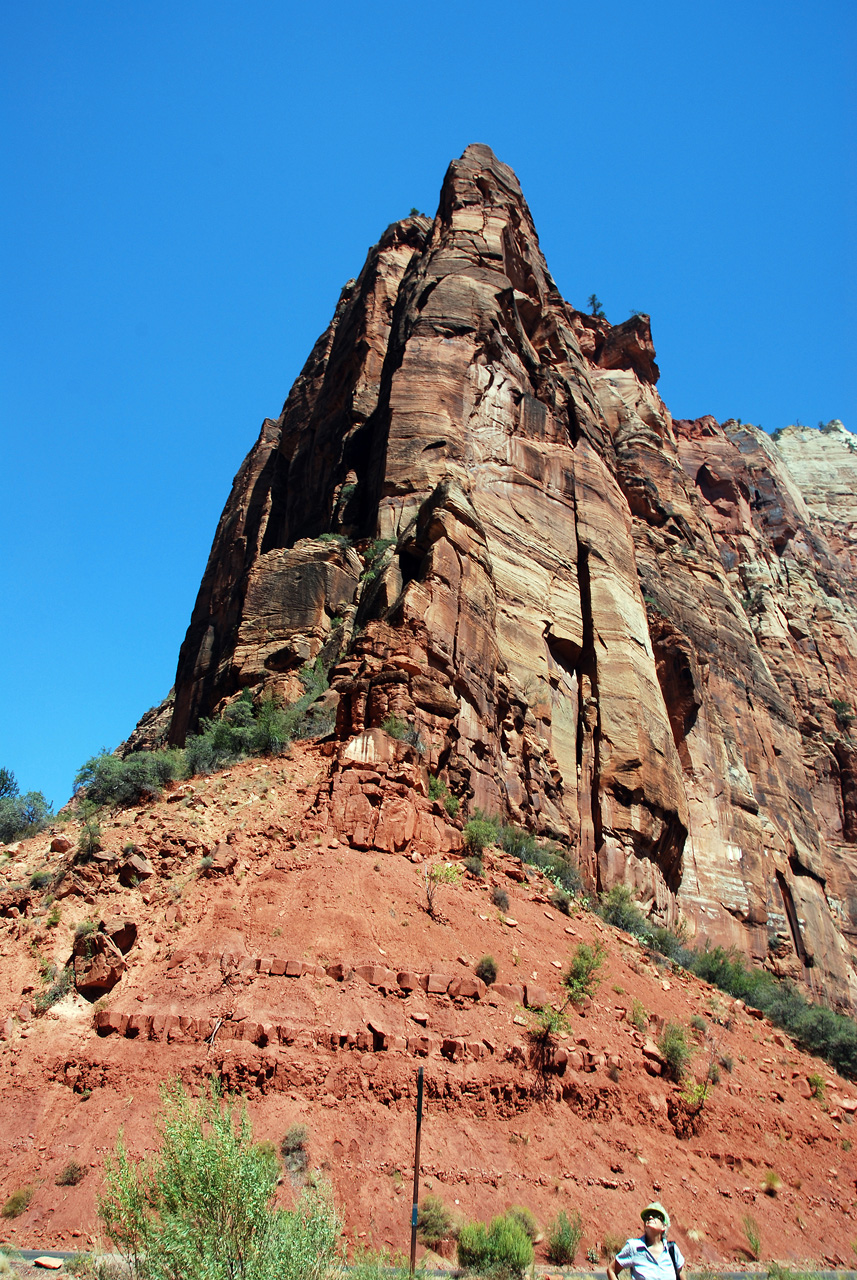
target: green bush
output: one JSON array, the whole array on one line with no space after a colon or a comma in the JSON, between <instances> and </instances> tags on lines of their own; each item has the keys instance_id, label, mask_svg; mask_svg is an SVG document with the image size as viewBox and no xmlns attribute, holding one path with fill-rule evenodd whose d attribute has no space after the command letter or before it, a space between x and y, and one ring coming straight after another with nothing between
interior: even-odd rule
<instances>
[{"instance_id":1,"label":"green bush","mask_svg":"<svg viewBox=\"0 0 857 1280\"><path fill-rule=\"evenodd\" d=\"M581 943L577 945L562 979L570 1001L575 1004L580 1003L586 997L592 997L600 983L600 971L606 959L606 951L603 945L599 942L592 945Z\"/></svg>"},{"instance_id":2,"label":"green bush","mask_svg":"<svg viewBox=\"0 0 857 1280\"><path fill-rule=\"evenodd\" d=\"M425 754L426 746L415 725L408 723L392 713L382 721L381 728L390 736L397 740L405 742L414 747L421 754Z\"/></svg>"},{"instance_id":3,"label":"green bush","mask_svg":"<svg viewBox=\"0 0 857 1280\"><path fill-rule=\"evenodd\" d=\"M162 1110L158 1122L160 1149L146 1161L130 1158L120 1135L113 1157L105 1160L105 1193L97 1205L107 1234L125 1259L135 1280L173 1280L177 1276L197 1277L201 1280L326 1280L338 1265L340 1224L325 1186L316 1184L304 1192L292 1213L274 1207L280 1168L276 1158L253 1142L249 1118L233 1099L224 1100L213 1082L209 1094L194 1101L177 1081L162 1089Z\"/></svg>"},{"instance_id":4,"label":"green bush","mask_svg":"<svg viewBox=\"0 0 857 1280\"><path fill-rule=\"evenodd\" d=\"M34 1007L37 1015L44 1013L61 999L72 989L72 972L67 966L51 975L52 980L46 989L38 994L33 1001Z\"/></svg>"},{"instance_id":5,"label":"green bush","mask_svg":"<svg viewBox=\"0 0 857 1280\"><path fill-rule=\"evenodd\" d=\"M451 1234L453 1223L452 1215L442 1200L429 1192L419 1204L417 1222L418 1239L427 1247L434 1249Z\"/></svg>"},{"instance_id":6,"label":"green bush","mask_svg":"<svg viewBox=\"0 0 857 1280\"><path fill-rule=\"evenodd\" d=\"M669 1021L658 1038L657 1044L667 1066L671 1077L676 1081L681 1081L685 1075L693 1055L693 1051L688 1042L686 1030L680 1024L674 1021Z\"/></svg>"},{"instance_id":7,"label":"green bush","mask_svg":"<svg viewBox=\"0 0 857 1280\"><path fill-rule=\"evenodd\" d=\"M484 955L477 963L475 967L476 976L488 985L493 984L496 980L498 970L496 962L492 955Z\"/></svg>"},{"instance_id":8,"label":"green bush","mask_svg":"<svg viewBox=\"0 0 857 1280\"><path fill-rule=\"evenodd\" d=\"M446 782L431 773L429 776L429 798L432 800L442 800L448 793L448 788Z\"/></svg>"},{"instance_id":9,"label":"green bush","mask_svg":"<svg viewBox=\"0 0 857 1280\"><path fill-rule=\"evenodd\" d=\"M9 1219L16 1218L26 1211L32 1199L35 1190L33 1186L27 1185L12 1192L5 1202L0 1210L2 1217Z\"/></svg>"},{"instance_id":10,"label":"green bush","mask_svg":"<svg viewBox=\"0 0 857 1280\"><path fill-rule=\"evenodd\" d=\"M288 1129L281 1142L280 1151L286 1170L295 1178L299 1178L303 1176L308 1168L309 1158L306 1147L309 1137L309 1129L304 1123L295 1123Z\"/></svg>"},{"instance_id":11,"label":"green bush","mask_svg":"<svg viewBox=\"0 0 857 1280\"><path fill-rule=\"evenodd\" d=\"M74 780L75 793L85 792L86 798L96 806L128 807L159 797L167 783L185 774L185 753L173 749L151 752L137 752L121 759L105 749L85 762L78 771Z\"/></svg>"},{"instance_id":12,"label":"green bush","mask_svg":"<svg viewBox=\"0 0 857 1280\"><path fill-rule=\"evenodd\" d=\"M443 804L448 816L454 819L457 815L459 811L461 802L459 798L450 792L444 797Z\"/></svg>"},{"instance_id":13,"label":"green bush","mask_svg":"<svg viewBox=\"0 0 857 1280\"><path fill-rule=\"evenodd\" d=\"M480 879L484 877L484 866L482 860L475 856L463 858L463 864L468 872Z\"/></svg>"},{"instance_id":14,"label":"green bush","mask_svg":"<svg viewBox=\"0 0 857 1280\"><path fill-rule=\"evenodd\" d=\"M518 1223L532 1242L534 1242L539 1233L539 1227L534 1215L527 1207L517 1205L510 1208L506 1213L506 1217Z\"/></svg>"},{"instance_id":15,"label":"green bush","mask_svg":"<svg viewBox=\"0 0 857 1280\"><path fill-rule=\"evenodd\" d=\"M46 870L39 870L31 875L29 881L30 888L39 891L46 887L50 882L52 878L50 871Z\"/></svg>"},{"instance_id":16,"label":"green bush","mask_svg":"<svg viewBox=\"0 0 857 1280\"><path fill-rule=\"evenodd\" d=\"M493 905L497 907L500 911L507 912L509 909L509 897L505 890L497 886L493 887L491 896Z\"/></svg>"},{"instance_id":17,"label":"green bush","mask_svg":"<svg viewBox=\"0 0 857 1280\"><path fill-rule=\"evenodd\" d=\"M553 906L562 913L570 916L573 899L572 895L565 890L557 886L553 890L550 895L550 901Z\"/></svg>"},{"instance_id":18,"label":"green bush","mask_svg":"<svg viewBox=\"0 0 857 1280\"><path fill-rule=\"evenodd\" d=\"M642 937L647 933L647 921L634 901L630 889L624 885L616 885L600 897L598 912L606 922L635 936Z\"/></svg>"},{"instance_id":19,"label":"green bush","mask_svg":"<svg viewBox=\"0 0 857 1280\"><path fill-rule=\"evenodd\" d=\"M496 821L489 818L478 809L474 816L468 820L463 829L464 848L469 852L478 855L482 853L487 846L496 842L498 838L498 826Z\"/></svg>"},{"instance_id":20,"label":"green bush","mask_svg":"<svg viewBox=\"0 0 857 1280\"><path fill-rule=\"evenodd\" d=\"M561 1210L551 1226L548 1236L548 1258L558 1265L565 1266L573 1263L583 1235L584 1228L582 1218L578 1210L573 1210L570 1216Z\"/></svg>"},{"instance_id":21,"label":"green bush","mask_svg":"<svg viewBox=\"0 0 857 1280\"><path fill-rule=\"evenodd\" d=\"M13 773L5 768L0 770L0 843L7 843L36 834L46 826L52 816L52 807L41 792L31 791L21 796Z\"/></svg>"},{"instance_id":22,"label":"green bush","mask_svg":"<svg viewBox=\"0 0 857 1280\"><path fill-rule=\"evenodd\" d=\"M518 1280L523 1277L525 1270L531 1265L534 1255L533 1244L518 1220L511 1215L495 1217L488 1226L481 1222L467 1223L460 1229L457 1252L459 1266L478 1273Z\"/></svg>"}]
</instances>

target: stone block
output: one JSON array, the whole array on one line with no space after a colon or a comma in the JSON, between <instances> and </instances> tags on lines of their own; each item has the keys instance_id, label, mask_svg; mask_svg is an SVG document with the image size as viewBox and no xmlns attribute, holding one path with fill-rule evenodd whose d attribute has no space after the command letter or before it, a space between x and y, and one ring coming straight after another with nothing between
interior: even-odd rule
<instances>
[{"instance_id":1,"label":"stone block","mask_svg":"<svg viewBox=\"0 0 857 1280\"><path fill-rule=\"evenodd\" d=\"M449 1037L444 1039L442 1043L441 1050L442 1055L452 1061L460 1061L464 1058L466 1051L466 1043L463 1039Z\"/></svg>"},{"instance_id":2,"label":"stone block","mask_svg":"<svg viewBox=\"0 0 857 1280\"><path fill-rule=\"evenodd\" d=\"M297 959L290 959L285 962L285 966L284 970L285 976L294 977L301 977L304 971L304 966L302 961Z\"/></svg>"},{"instance_id":3,"label":"stone block","mask_svg":"<svg viewBox=\"0 0 857 1280\"><path fill-rule=\"evenodd\" d=\"M284 976L286 969L286 963L285 959L279 958L274 958L271 963L270 974L273 976Z\"/></svg>"},{"instance_id":4,"label":"stone block","mask_svg":"<svg viewBox=\"0 0 857 1280\"><path fill-rule=\"evenodd\" d=\"M336 981L347 981L351 976L353 972L351 968L341 961L337 961L327 966L325 971L327 975Z\"/></svg>"},{"instance_id":5,"label":"stone block","mask_svg":"<svg viewBox=\"0 0 857 1280\"><path fill-rule=\"evenodd\" d=\"M491 987L491 994L515 1004L524 1004L525 996L524 987L519 984L498 983L496 981Z\"/></svg>"},{"instance_id":6,"label":"stone block","mask_svg":"<svg viewBox=\"0 0 857 1280\"><path fill-rule=\"evenodd\" d=\"M550 994L545 988L534 983L527 983L525 989L525 1003L528 1008L544 1008L550 1004Z\"/></svg>"},{"instance_id":7,"label":"stone block","mask_svg":"<svg viewBox=\"0 0 857 1280\"><path fill-rule=\"evenodd\" d=\"M416 973L409 971L399 971L396 976L396 980L398 985L401 990L409 992L416 989L420 984L420 978Z\"/></svg>"},{"instance_id":8,"label":"stone block","mask_svg":"<svg viewBox=\"0 0 857 1280\"><path fill-rule=\"evenodd\" d=\"M450 976L435 973L431 973L422 976L421 981L421 985L427 994L443 994L447 991L450 981Z\"/></svg>"}]
</instances>

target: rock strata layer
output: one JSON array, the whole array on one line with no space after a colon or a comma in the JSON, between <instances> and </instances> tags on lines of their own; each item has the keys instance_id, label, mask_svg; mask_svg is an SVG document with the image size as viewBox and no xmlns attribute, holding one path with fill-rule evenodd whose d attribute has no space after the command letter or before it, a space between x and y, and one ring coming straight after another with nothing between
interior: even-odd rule
<instances>
[{"instance_id":1,"label":"rock strata layer","mask_svg":"<svg viewBox=\"0 0 857 1280\"><path fill-rule=\"evenodd\" d=\"M569 846L591 890L625 882L661 921L687 920L699 938L738 946L843 1008L857 1005L857 757L851 731L856 673L854 439L836 422L822 432L790 427L778 443L748 424L674 421L656 390L658 371L647 315L614 326L563 301L548 271L518 179L483 145L449 165L435 220L415 215L389 228L348 285L276 421L268 419L232 485L180 656L169 739L177 743L243 688L295 698L299 668L320 660L329 673L339 755L320 803L365 848L454 850L458 836L441 807L423 800L427 770L440 778L465 815L481 807ZM380 744L384 724L408 735L416 749L400 769Z\"/></svg>"}]
</instances>

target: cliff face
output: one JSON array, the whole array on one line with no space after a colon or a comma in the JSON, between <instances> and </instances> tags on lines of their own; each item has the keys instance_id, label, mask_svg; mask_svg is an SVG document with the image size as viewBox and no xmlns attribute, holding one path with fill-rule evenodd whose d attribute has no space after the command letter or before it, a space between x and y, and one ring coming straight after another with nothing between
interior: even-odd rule
<instances>
[{"instance_id":1,"label":"cliff face","mask_svg":"<svg viewBox=\"0 0 857 1280\"><path fill-rule=\"evenodd\" d=\"M389 228L341 299L275 423L269 419L239 472L220 522L179 664L170 737L176 742L243 686L294 697L296 669L320 656L329 668L341 753L321 801L353 843L367 848L452 847L458 835L440 816L421 826L406 796L415 778L389 775L379 726L390 715L412 724L425 745L424 761L468 807L494 811L570 845L593 889L624 881L667 922L683 914L700 936L740 946L842 1006L857 1005L857 769L848 711L857 679L853 438L838 424L822 433L791 427L776 444L759 430L732 422L674 422L655 389L658 374L647 316L615 326L575 311L555 289L515 175L484 146L472 146L447 171L435 220L415 216Z\"/></svg>"}]
</instances>

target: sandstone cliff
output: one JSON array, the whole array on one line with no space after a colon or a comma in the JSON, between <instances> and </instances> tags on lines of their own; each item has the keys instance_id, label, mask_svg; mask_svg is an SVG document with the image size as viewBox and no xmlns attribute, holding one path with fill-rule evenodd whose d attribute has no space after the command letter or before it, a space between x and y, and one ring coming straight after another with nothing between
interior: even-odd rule
<instances>
[{"instance_id":1,"label":"sandstone cliff","mask_svg":"<svg viewBox=\"0 0 857 1280\"><path fill-rule=\"evenodd\" d=\"M340 751L317 801L355 846L368 848L451 847L458 834L437 815L428 822L407 799L413 778L390 778L378 729L390 715L411 725L425 746L424 762L465 804L503 814L572 848L592 888L624 882L665 921L685 917L700 937L738 945L840 1006L857 1006L857 762L850 727L856 670L854 447L840 423L821 433L791 427L778 443L747 424L674 421L656 391L658 373L647 315L615 326L572 309L554 286L516 176L485 146L471 146L447 171L435 220L415 216L389 227L341 298L276 421L269 419L233 482L179 660L170 737L175 743L243 687L295 696L297 668L320 657L329 671Z\"/></svg>"}]
</instances>

